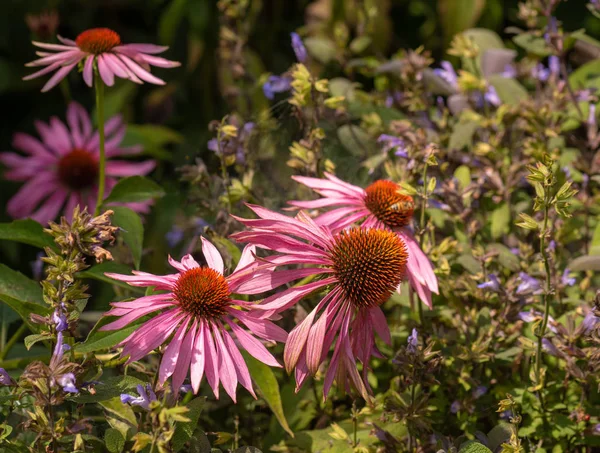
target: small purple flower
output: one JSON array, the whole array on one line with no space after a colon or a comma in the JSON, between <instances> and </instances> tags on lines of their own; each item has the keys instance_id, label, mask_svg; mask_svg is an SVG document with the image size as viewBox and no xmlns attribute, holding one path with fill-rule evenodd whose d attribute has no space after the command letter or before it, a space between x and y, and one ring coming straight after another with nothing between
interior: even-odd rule
<instances>
[{"instance_id":1,"label":"small purple flower","mask_svg":"<svg viewBox=\"0 0 600 453\"><path fill-rule=\"evenodd\" d=\"M501 73L502 77L509 78L514 78L517 76L517 72L515 67L511 64L507 64L505 67L503 72Z\"/></svg>"},{"instance_id":2,"label":"small purple flower","mask_svg":"<svg viewBox=\"0 0 600 453\"><path fill-rule=\"evenodd\" d=\"M478 288L483 289L489 290L495 292L499 292L500 290L500 283L495 274L489 274L488 279L489 277L489 280L485 282L478 285L477 284Z\"/></svg>"},{"instance_id":3,"label":"small purple flower","mask_svg":"<svg viewBox=\"0 0 600 453\"><path fill-rule=\"evenodd\" d=\"M576 277L570 277L570 269L566 268L563 273L561 279L561 283L566 286L571 286L575 285L576 281Z\"/></svg>"},{"instance_id":4,"label":"small purple flower","mask_svg":"<svg viewBox=\"0 0 600 453\"><path fill-rule=\"evenodd\" d=\"M547 338L543 338L542 341L542 346L543 350L547 352L549 354L555 357L559 357L561 354L557 347L554 344L551 340Z\"/></svg>"},{"instance_id":5,"label":"small purple flower","mask_svg":"<svg viewBox=\"0 0 600 453\"><path fill-rule=\"evenodd\" d=\"M272 75L267 80L263 85L263 92L266 98L270 100L273 100L275 96L275 93L280 93L289 91L291 89L291 85L292 79L289 77L284 77Z\"/></svg>"},{"instance_id":6,"label":"small purple flower","mask_svg":"<svg viewBox=\"0 0 600 453\"><path fill-rule=\"evenodd\" d=\"M42 279L43 275L44 261L43 263L42 259L45 255L45 253L43 252L38 252L34 261L30 262L33 277L36 281L40 281Z\"/></svg>"},{"instance_id":7,"label":"small purple flower","mask_svg":"<svg viewBox=\"0 0 600 453\"><path fill-rule=\"evenodd\" d=\"M582 333L587 335L588 334L595 328L598 323L600 323L600 318L596 316L595 316L593 312L588 312L584 318L581 325L582 331Z\"/></svg>"},{"instance_id":8,"label":"small purple flower","mask_svg":"<svg viewBox=\"0 0 600 453\"><path fill-rule=\"evenodd\" d=\"M183 393L188 393L192 391L193 389L192 385L190 384L183 384L179 389L180 392Z\"/></svg>"},{"instance_id":9,"label":"small purple flower","mask_svg":"<svg viewBox=\"0 0 600 453\"><path fill-rule=\"evenodd\" d=\"M516 290L516 294L519 295L537 294L541 293L541 285L538 279L530 276L524 272L520 272L519 277L520 283Z\"/></svg>"},{"instance_id":10,"label":"small purple flower","mask_svg":"<svg viewBox=\"0 0 600 453\"><path fill-rule=\"evenodd\" d=\"M557 78L560 72L560 60L556 55L555 57L554 55L549 57L548 62L548 66L550 73Z\"/></svg>"},{"instance_id":11,"label":"small purple flower","mask_svg":"<svg viewBox=\"0 0 600 453\"><path fill-rule=\"evenodd\" d=\"M126 394L120 394L121 403L139 406L146 410L149 410L150 403L157 400L156 395L149 384L147 384L146 387L138 384L137 389L139 396L137 397L132 395Z\"/></svg>"},{"instance_id":12,"label":"small purple flower","mask_svg":"<svg viewBox=\"0 0 600 453\"><path fill-rule=\"evenodd\" d=\"M80 391L76 388L75 383L76 379L73 373L65 373L57 379L58 383L62 388L65 392L72 393L77 393Z\"/></svg>"},{"instance_id":13,"label":"small purple flower","mask_svg":"<svg viewBox=\"0 0 600 453\"><path fill-rule=\"evenodd\" d=\"M523 311L519 313L518 318L527 323L533 322L537 320L541 320L543 316L540 312L533 310L528 311ZM548 316L548 329L552 332L556 334L558 332L555 326L556 322L552 316Z\"/></svg>"},{"instance_id":14,"label":"small purple flower","mask_svg":"<svg viewBox=\"0 0 600 453\"><path fill-rule=\"evenodd\" d=\"M0 368L0 385L13 385L14 383L13 379L9 375L4 368Z\"/></svg>"},{"instance_id":15,"label":"small purple flower","mask_svg":"<svg viewBox=\"0 0 600 453\"><path fill-rule=\"evenodd\" d=\"M165 234L165 239L169 247L172 248L174 247L182 241L184 236L184 230L177 226L175 224L168 233ZM210 142L209 144L209 150L210 148Z\"/></svg>"},{"instance_id":16,"label":"small purple flower","mask_svg":"<svg viewBox=\"0 0 600 453\"><path fill-rule=\"evenodd\" d=\"M501 101L499 97L495 88L491 85L490 85L484 95L484 99L490 104L497 107L501 104Z\"/></svg>"},{"instance_id":17,"label":"small purple flower","mask_svg":"<svg viewBox=\"0 0 600 453\"><path fill-rule=\"evenodd\" d=\"M404 140L394 136L386 134L382 134L378 137L377 142L378 144L382 145L382 150L386 153L393 149L395 155L400 157L407 158L408 156L407 148L405 144Z\"/></svg>"},{"instance_id":18,"label":"small purple flower","mask_svg":"<svg viewBox=\"0 0 600 453\"><path fill-rule=\"evenodd\" d=\"M541 63L538 63L531 71L531 76L537 80L543 82L547 81L550 75L550 71Z\"/></svg>"},{"instance_id":19,"label":"small purple flower","mask_svg":"<svg viewBox=\"0 0 600 453\"><path fill-rule=\"evenodd\" d=\"M582 89L577 92L576 96L576 100L579 102L588 102L591 100L592 94L592 90L590 89Z\"/></svg>"},{"instance_id":20,"label":"small purple flower","mask_svg":"<svg viewBox=\"0 0 600 453\"><path fill-rule=\"evenodd\" d=\"M461 406L460 402L456 400L456 401L453 402L450 407L450 411L453 415L454 414L458 413L461 407Z\"/></svg>"},{"instance_id":21,"label":"small purple flower","mask_svg":"<svg viewBox=\"0 0 600 453\"><path fill-rule=\"evenodd\" d=\"M446 61L440 62L441 68L437 68L432 71L444 80L455 89L458 87L458 77L456 72L450 62Z\"/></svg>"},{"instance_id":22,"label":"small purple flower","mask_svg":"<svg viewBox=\"0 0 600 453\"><path fill-rule=\"evenodd\" d=\"M556 242L555 240L551 240L548 245L547 249L549 252L553 252L556 248Z\"/></svg>"},{"instance_id":23,"label":"small purple flower","mask_svg":"<svg viewBox=\"0 0 600 453\"><path fill-rule=\"evenodd\" d=\"M595 128L597 123L596 116L596 105L590 103L589 105L589 109L587 123L588 127Z\"/></svg>"},{"instance_id":24,"label":"small purple flower","mask_svg":"<svg viewBox=\"0 0 600 453\"><path fill-rule=\"evenodd\" d=\"M65 331L68 327L68 322L65 314L63 313L58 309L57 309L53 312L52 317L52 319L55 324L57 332L61 332Z\"/></svg>"},{"instance_id":25,"label":"small purple flower","mask_svg":"<svg viewBox=\"0 0 600 453\"><path fill-rule=\"evenodd\" d=\"M413 355L417 354L418 350L418 331L414 328L413 328L410 336L408 337L407 342L408 343L407 350L408 353Z\"/></svg>"},{"instance_id":26,"label":"small purple flower","mask_svg":"<svg viewBox=\"0 0 600 453\"><path fill-rule=\"evenodd\" d=\"M307 51L300 36L296 33L292 31L291 36L292 47L296 56L297 60L301 63L305 63L307 59L308 55L307 56Z\"/></svg>"},{"instance_id":27,"label":"small purple flower","mask_svg":"<svg viewBox=\"0 0 600 453\"><path fill-rule=\"evenodd\" d=\"M478 399L487 393L488 389L486 386L481 385L479 386L478 386L473 390L472 395L474 399Z\"/></svg>"}]
</instances>

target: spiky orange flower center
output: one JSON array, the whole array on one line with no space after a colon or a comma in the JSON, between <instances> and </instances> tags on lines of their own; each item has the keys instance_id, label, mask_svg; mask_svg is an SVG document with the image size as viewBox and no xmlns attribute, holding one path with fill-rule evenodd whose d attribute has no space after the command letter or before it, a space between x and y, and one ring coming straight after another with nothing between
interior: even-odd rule
<instances>
[{"instance_id":1,"label":"spiky orange flower center","mask_svg":"<svg viewBox=\"0 0 600 453\"><path fill-rule=\"evenodd\" d=\"M107 28L95 28L84 31L76 37L76 44L82 51L94 54L99 54L110 51L115 47L121 45L121 40L119 34L112 30Z\"/></svg>"},{"instance_id":2,"label":"spiky orange flower center","mask_svg":"<svg viewBox=\"0 0 600 453\"><path fill-rule=\"evenodd\" d=\"M399 187L396 183L385 180L379 180L369 185L365 190L366 192L365 203L370 212L379 220L389 227L402 227L408 225L412 217L414 210L414 202L412 196L399 193Z\"/></svg>"},{"instance_id":3,"label":"spiky orange flower center","mask_svg":"<svg viewBox=\"0 0 600 453\"><path fill-rule=\"evenodd\" d=\"M97 179L98 171L98 163L94 156L87 151L79 149L74 149L59 160L58 167L58 175L61 182L73 190L81 190L93 186Z\"/></svg>"},{"instance_id":4,"label":"spiky orange flower center","mask_svg":"<svg viewBox=\"0 0 600 453\"><path fill-rule=\"evenodd\" d=\"M230 304L230 294L228 285L223 275L208 267L200 267L187 270L181 274L176 283L173 293L181 308L185 311L197 317L205 319L212 319L219 318L225 314L227 308Z\"/></svg>"},{"instance_id":5,"label":"spiky orange flower center","mask_svg":"<svg viewBox=\"0 0 600 453\"><path fill-rule=\"evenodd\" d=\"M345 297L357 307L361 308L378 306L387 301L399 284L404 273L408 255L404 242L393 232L382 230L355 228L336 235L335 245L330 252L334 271Z\"/></svg>"}]
</instances>

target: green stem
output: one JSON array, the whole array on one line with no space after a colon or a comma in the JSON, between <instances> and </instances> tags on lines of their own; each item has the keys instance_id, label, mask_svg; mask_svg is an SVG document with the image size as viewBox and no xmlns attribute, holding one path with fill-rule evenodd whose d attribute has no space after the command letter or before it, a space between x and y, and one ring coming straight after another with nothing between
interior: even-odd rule
<instances>
[{"instance_id":1,"label":"green stem","mask_svg":"<svg viewBox=\"0 0 600 453\"><path fill-rule=\"evenodd\" d=\"M105 120L104 115L104 84L98 72L95 72L95 81L94 81L96 96L96 106L98 126L100 155L99 164L98 195L94 214L95 216L99 215L101 206L104 200L105 184L105 167L106 163L105 154L105 135L104 124Z\"/></svg>"},{"instance_id":2,"label":"green stem","mask_svg":"<svg viewBox=\"0 0 600 453\"><path fill-rule=\"evenodd\" d=\"M22 334L26 331L27 328L25 324L22 324L12 336L1 351L0 352L0 361L4 360L4 359L10 350L14 345L20 338Z\"/></svg>"},{"instance_id":3,"label":"green stem","mask_svg":"<svg viewBox=\"0 0 600 453\"><path fill-rule=\"evenodd\" d=\"M222 128L225 125L226 116L222 121L217 133L217 151L220 157L223 183L224 183L227 196L228 210L229 214L232 214L232 205L229 186L230 185L229 178L226 166L226 162L224 154L221 148Z\"/></svg>"},{"instance_id":4,"label":"green stem","mask_svg":"<svg viewBox=\"0 0 600 453\"><path fill-rule=\"evenodd\" d=\"M544 310L542 323L540 329L538 339L536 359L536 377L538 381L538 384L542 382L541 379L542 354L543 348L543 339L545 335L549 317L550 305L551 279L551 274L548 255L547 255L545 243L545 239L547 232L549 217L549 207L546 203L544 210L544 219L543 228L540 234L540 247L546 274L546 287L543 293ZM543 384L540 390L540 398L542 398Z\"/></svg>"},{"instance_id":5,"label":"green stem","mask_svg":"<svg viewBox=\"0 0 600 453\"><path fill-rule=\"evenodd\" d=\"M423 203L420 215L420 228L419 243L422 250L425 239L425 214L428 202L428 190L427 173L428 167L427 163L425 163L422 176L423 184ZM425 330L425 321L422 304L422 300L417 300L417 306L419 318L420 323L423 330Z\"/></svg>"}]
</instances>

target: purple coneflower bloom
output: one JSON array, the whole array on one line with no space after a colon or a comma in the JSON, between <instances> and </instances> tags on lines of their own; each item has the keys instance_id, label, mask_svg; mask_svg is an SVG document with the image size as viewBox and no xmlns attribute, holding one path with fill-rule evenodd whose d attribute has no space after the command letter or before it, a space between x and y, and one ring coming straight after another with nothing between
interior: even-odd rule
<instances>
[{"instance_id":1,"label":"purple coneflower bloom","mask_svg":"<svg viewBox=\"0 0 600 453\"><path fill-rule=\"evenodd\" d=\"M258 307L264 310L266 315L287 309L318 289L330 289L308 316L290 332L284 351L285 366L288 372L294 369L298 390L309 374L315 374L321 363L325 361L330 348L337 337L332 358L324 379L323 393L326 398L334 379L342 389L354 388L367 400L370 390L367 378L370 356L381 356L375 345L375 333L387 343L391 341L389 329L380 305L387 301L400 282L407 262L407 249L402 239L391 231L368 228L352 228L335 234L325 225L319 225L303 211L293 218L256 206L248 205L260 219L237 219L251 229L232 235L235 240L251 243L280 254L263 259L268 263L277 266L302 264L310 267L277 271L251 284L255 291L266 291L285 283L311 276L319 277L316 281L292 287L265 299ZM362 380L357 367L357 360L363 364Z\"/></svg>"},{"instance_id":2,"label":"purple coneflower bloom","mask_svg":"<svg viewBox=\"0 0 600 453\"><path fill-rule=\"evenodd\" d=\"M25 77L24 80L30 80L52 72L56 71L42 89L43 93L55 87L73 69L83 61L83 78L86 84L91 87L93 83L94 66L96 66L99 74L105 84L109 86L113 86L115 76L121 78L128 79L136 83L146 82L163 86L165 82L150 73L150 66L169 68L177 67L181 63L160 58L154 55L165 51L169 48L150 44L122 44L120 36L114 31L107 28L94 28L82 32L75 41L58 36L59 41L63 44L52 44L33 41L34 45L44 50L36 53L41 58L26 65L32 67L46 66L45 68Z\"/></svg>"},{"instance_id":3,"label":"purple coneflower bloom","mask_svg":"<svg viewBox=\"0 0 600 453\"><path fill-rule=\"evenodd\" d=\"M320 225L326 225L334 232L338 232L357 222L362 222L363 227L394 231L405 242L408 252L408 259L406 270L408 281L420 298L428 307L432 307L432 292L438 294L438 282L430 262L410 232L407 227L411 223L414 209L414 202L411 196L400 193L400 187L392 181L378 180L364 189L345 182L330 174L325 173L325 179L295 176L294 180L311 188L324 198L310 201L293 201L289 203L295 207L305 209L315 209L327 207L335 208L315 218L315 222Z\"/></svg>"},{"instance_id":4,"label":"purple coneflower bloom","mask_svg":"<svg viewBox=\"0 0 600 453\"><path fill-rule=\"evenodd\" d=\"M36 120L35 125L41 140L24 133L16 133L13 138L12 146L28 156L10 152L0 153L0 162L9 168L3 176L9 180L26 182L7 204L7 213L14 218L24 218L29 217L43 224L55 219L63 207L65 214L69 219L75 206L86 207L91 213L95 209L97 194L97 178L99 170L99 133L93 130L91 119L86 111L79 103L71 102L67 110L67 125L56 117L51 118L48 124ZM120 116L114 116L106 122L106 192L107 196L121 177L147 174L155 168L155 161L131 162L124 160L111 160L112 158L141 153L142 148L138 146L122 147L121 143L125 135L125 125ZM139 202L125 205L139 212L148 212L149 203Z\"/></svg>"},{"instance_id":5,"label":"purple coneflower bloom","mask_svg":"<svg viewBox=\"0 0 600 453\"><path fill-rule=\"evenodd\" d=\"M173 388L180 388L189 370L194 393L198 392L204 374L216 397L219 398L219 381L235 402L238 382L255 396L247 366L231 333L237 338L239 345L258 360L270 366L280 366L263 344L254 335L269 341L286 341L287 333L264 316L258 317L256 309L258 304L236 299L233 294L256 294L255 288L261 284L261 278L270 278L258 272L254 256L254 247L246 247L234 272L224 276L224 263L216 247L202 237L202 250L208 266L200 266L191 255L184 256L180 262L169 257L169 263L179 272L162 276L136 271L131 275L105 274L110 277L138 287L153 287L166 293L149 295L130 302L112 302L113 308L105 315L120 317L101 330L117 330L148 314L160 312L157 316L145 322L132 334L119 344L123 347L122 356L129 356L128 363L141 359L172 337L165 349L159 370L158 382L162 385L171 375ZM245 325L247 330L240 326L236 320ZM231 332L224 327L229 325Z\"/></svg>"}]
</instances>

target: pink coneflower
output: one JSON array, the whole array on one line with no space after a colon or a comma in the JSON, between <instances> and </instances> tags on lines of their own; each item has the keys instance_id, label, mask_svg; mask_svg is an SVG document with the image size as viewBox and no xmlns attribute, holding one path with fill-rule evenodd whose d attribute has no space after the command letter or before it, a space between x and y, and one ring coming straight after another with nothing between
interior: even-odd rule
<instances>
[{"instance_id":1,"label":"pink coneflower","mask_svg":"<svg viewBox=\"0 0 600 453\"><path fill-rule=\"evenodd\" d=\"M253 279L262 273L257 273L253 246L246 247L236 268L229 276L224 277L224 263L217 249L208 241L202 238L202 250L208 266L201 266L189 255L184 256L180 262L169 258L170 263L179 273L159 276L143 272L132 271L134 275L105 274L110 277L138 287L152 287L168 292L143 297L130 302L114 302L107 316L117 316L121 318L105 326L101 330L117 330L146 315L159 311L158 315L143 324L119 345L123 347L122 356L129 356L128 363L139 360L173 336L164 350L159 371L159 382L161 386L171 375L174 390L180 388L189 370L193 391L198 392L204 373L216 397L219 398L219 381L235 402L238 382L255 397L248 369L239 350L239 345L259 361L271 366L280 366L262 343L254 336L270 341L286 341L287 335L285 331L268 320L264 312L255 311L256 304L234 298L232 294L255 294ZM237 337L238 346L230 333Z\"/></svg>"},{"instance_id":2,"label":"pink coneflower","mask_svg":"<svg viewBox=\"0 0 600 453\"><path fill-rule=\"evenodd\" d=\"M105 84L109 86L113 86L115 76L130 80L136 83L146 82L163 86L163 81L150 73L150 66L169 68L177 67L181 63L161 58L153 55L166 51L168 47L146 44L122 44L119 34L109 28L94 28L82 32L75 41L58 36L59 41L63 44L52 44L33 41L34 45L43 49L56 52L36 52L41 58L26 65L31 67L44 66L45 68L24 78L28 80L56 71L42 89L44 93L55 86L74 68L83 61L83 77L86 84L91 87L93 83L94 66L96 66L100 76Z\"/></svg>"},{"instance_id":3,"label":"pink coneflower","mask_svg":"<svg viewBox=\"0 0 600 453\"><path fill-rule=\"evenodd\" d=\"M326 226L319 226L303 212L292 218L255 206L248 206L261 218L254 220L238 219L251 229L232 235L237 240L253 244L280 254L263 259L274 266L300 264L310 266L296 269L276 271L271 274L262 273L252 283L254 291L263 291L305 277L317 277L317 281L290 288L267 298L259 306L267 316L287 309L315 290L329 288L328 292L304 320L292 330L285 345L284 362L289 373L294 367L298 390L308 375L316 373L319 366L326 358L330 348L337 337L331 361L325 376L323 392L326 397L334 380L345 390L355 389L366 399L371 392L367 379L370 356L381 356L375 345L374 332L387 343L391 343L391 337L381 305L386 302L399 284L407 261L406 245L399 236L390 231L358 227L333 235ZM357 367L357 358L362 364L362 378Z\"/></svg>"},{"instance_id":4,"label":"pink coneflower","mask_svg":"<svg viewBox=\"0 0 600 453\"><path fill-rule=\"evenodd\" d=\"M93 213L96 203L99 150L99 134L93 130L89 115L81 105L73 102L67 108L67 125L56 117L51 118L48 124L37 120L35 125L41 140L24 133L16 133L13 138L13 147L25 153L26 157L13 152L0 153L0 160L8 169L3 176L9 180L26 182L12 199L8 202L7 211L13 218L31 217L43 224L55 219L61 210L66 205L64 212L69 219L76 205L87 206L89 211ZM125 134L125 125L119 116L115 116L106 123L107 140L106 145L107 158L136 154L142 151L140 146L128 147L120 147ZM107 163L107 189L112 189L120 177L148 174L155 166L155 161L129 162L122 160L112 160ZM129 207L140 212L148 211L148 203L127 203Z\"/></svg>"},{"instance_id":5,"label":"pink coneflower","mask_svg":"<svg viewBox=\"0 0 600 453\"><path fill-rule=\"evenodd\" d=\"M438 294L438 282L430 262L408 229L413 216L414 202L411 196L400 193L398 184L385 180L378 180L364 189L345 182L330 174L325 173L326 179L294 176L293 179L309 187L324 198L310 201L293 201L289 203L297 208L310 209L329 207L335 208L317 217L314 221L320 225L328 225L333 232L342 230L357 222L362 222L362 227L392 230L400 236L406 244L408 252L408 262L406 268L408 281L419 297L428 307L432 307L432 292Z\"/></svg>"}]
</instances>

